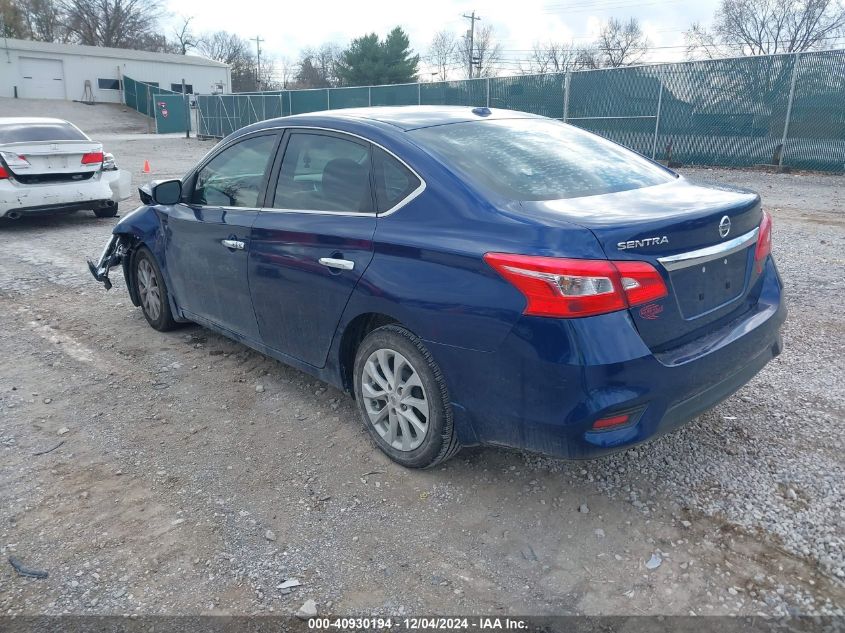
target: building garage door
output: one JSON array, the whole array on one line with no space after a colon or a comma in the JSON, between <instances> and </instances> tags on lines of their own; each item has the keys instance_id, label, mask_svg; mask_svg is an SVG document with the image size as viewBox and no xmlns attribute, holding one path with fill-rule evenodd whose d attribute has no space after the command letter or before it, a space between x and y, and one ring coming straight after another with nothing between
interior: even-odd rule
<instances>
[{"instance_id":1,"label":"building garage door","mask_svg":"<svg viewBox=\"0 0 845 633\"><path fill-rule=\"evenodd\" d=\"M22 56L19 60L21 75L20 96L24 98L65 99L66 95L64 81L62 60L58 59L28 58Z\"/></svg>"}]
</instances>

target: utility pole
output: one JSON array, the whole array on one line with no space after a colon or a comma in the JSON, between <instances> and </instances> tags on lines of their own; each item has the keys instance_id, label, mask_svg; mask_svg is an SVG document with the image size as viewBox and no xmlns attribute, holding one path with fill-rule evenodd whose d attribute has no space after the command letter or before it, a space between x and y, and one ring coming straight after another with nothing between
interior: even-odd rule
<instances>
[{"instance_id":1,"label":"utility pole","mask_svg":"<svg viewBox=\"0 0 845 633\"><path fill-rule=\"evenodd\" d=\"M256 42L257 60L257 75L256 79L257 83L257 91L261 92L261 52L260 43L264 41L259 35L252 39Z\"/></svg>"},{"instance_id":2,"label":"utility pole","mask_svg":"<svg viewBox=\"0 0 845 633\"><path fill-rule=\"evenodd\" d=\"M470 20L471 26L468 32L469 41L468 78L472 79L472 72L474 60L474 30L475 22L481 20L481 18L475 16L475 11L474 9L471 15L463 14L463 17Z\"/></svg>"}]
</instances>

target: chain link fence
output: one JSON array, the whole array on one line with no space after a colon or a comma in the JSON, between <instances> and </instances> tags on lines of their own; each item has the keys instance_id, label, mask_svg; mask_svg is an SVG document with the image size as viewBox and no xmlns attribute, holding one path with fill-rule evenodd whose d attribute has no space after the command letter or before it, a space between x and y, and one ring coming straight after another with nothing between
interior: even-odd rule
<instances>
[{"instance_id":1,"label":"chain link fence","mask_svg":"<svg viewBox=\"0 0 845 633\"><path fill-rule=\"evenodd\" d=\"M836 172L845 172L845 50L837 50L558 73L399 85L285 91L226 95L203 95L197 96L199 136L221 138L250 123L286 115L354 107L410 105L463 105L513 109L556 118L601 135L652 158L673 165L705 165L741 167L771 165Z\"/></svg>"}]
</instances>

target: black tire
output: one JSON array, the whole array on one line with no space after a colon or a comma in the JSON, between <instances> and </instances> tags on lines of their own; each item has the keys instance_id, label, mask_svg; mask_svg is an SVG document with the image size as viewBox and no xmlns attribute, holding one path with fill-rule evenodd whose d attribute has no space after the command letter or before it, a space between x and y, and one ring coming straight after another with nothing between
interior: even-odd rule
<instances>
[{"instance_id":1,"label":"black tire","mask_svg":"<svg viewBox=\"0 0 845 633\"><path fill-rule=\"evenodd\" d=\"M118 210L118 204L115 202L111 202L109 206L94 209L93 212L97 218L112 218L117 216Z\"/></svg>"},{"instance_id":2,"label":"black tire","mask_svg":"<svg viewBox=\"0 0 845 633\"><path fill-rule=\"evenodd\" d=\"M441 371L428 351L414 334L399 325L389 325L375 329L367 335L357 349L354 366L354 386L356 399L363 423L375 444L394 461L407 468L430 468L447 460L461 450L454 427L447 389ZM424 397L428 405L427 429L419 445L411 450L401 450L391 445L383 436L371 419L366 406L375 406L378 399L368 398L364 395L365 366L369 358L380 350L387 350L402 355L412 367L407 368L419 376ZM405 420L405 428L413 428Z\"/></svg>"},{"instance_id":3,"label":"black tire","mask_svg":"<svg viewBox=\"0 0 845 633\"><path fill-rule=\"evenodd\" d=\"M173 318L170 306L169 295L164 278L152 253L145 247L140 247L134 254L132 261L133 284L141 301L141 307L145 318L151 327L162 332L171 330L177 327L177 323ZM157 311L153 308L152 297L157 293L152 293L149 301L145 301L145 293L151 293L151 288L144 288L145 279L154 279L155 286L158 290L159 307Z\"/></svg>"}]
</instances>

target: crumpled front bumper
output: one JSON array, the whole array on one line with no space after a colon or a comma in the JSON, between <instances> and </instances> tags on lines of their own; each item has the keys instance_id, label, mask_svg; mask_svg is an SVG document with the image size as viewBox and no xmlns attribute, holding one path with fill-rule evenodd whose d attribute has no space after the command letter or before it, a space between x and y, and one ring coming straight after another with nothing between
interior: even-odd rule
<instances>
[{"instance_id":1,"label":"crumpled front bumper","mask_svg":"<svg viewBox=\"0 0 845 633\"><path fill-rule=\"evenodd\" d=\"M120 235L113 234L106 245L100 257L96 263L89 259L87 261L88 267L95 280L103 284L106 290L111 290L112 284L108 276L111 268L120 264L126 252L126 248L123 243Z\"/></svg>"}]
</instances>

